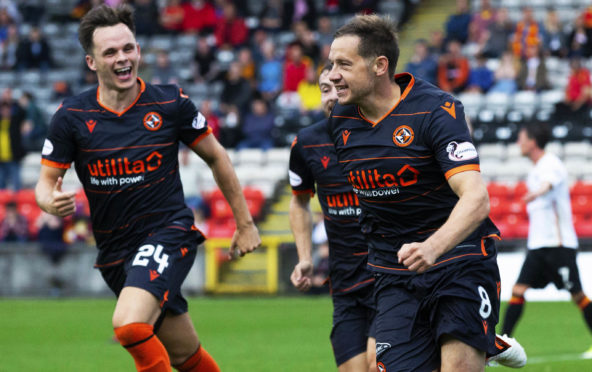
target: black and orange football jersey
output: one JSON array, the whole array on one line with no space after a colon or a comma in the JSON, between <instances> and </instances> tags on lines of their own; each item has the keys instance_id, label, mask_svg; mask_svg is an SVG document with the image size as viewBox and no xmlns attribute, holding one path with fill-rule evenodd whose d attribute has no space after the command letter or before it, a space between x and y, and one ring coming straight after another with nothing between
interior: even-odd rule
<instances>
[{"instance_id":1,"label":"black and orange football jersey","mask_svg":"<svg viewBox=\"0 0 592 372\"><path fill-rule=\"evenodd\" d=\"M396 81L401 87L401 96L389 112L376 122L366 119L356 105L336 105L328 122L328 132L335 146L339 161L362 207L361 226L370 243L369 265L377 271L390 272L406 272L405 267L397 263L397 250L405 243L425 240L447 220L458 199L446 181L453 175L468 170L479 171L479 158L470 136L462 104L452 96L430 84L407 73L396 75ZM482 252L482 243L462 244L443 255L436 261L436 266L443 266L452 261L471 255L490 254L495 252ZM483 237L499 233L491 221L487 218L465 241L480 242Z\"/></svg>"},{"instance_id":2,"label":"black and orange football jersey","mask_svg":"<svg viewBox=\"0 0 592 372\"><path fill-rule=\"evenodd\" d=\"M299 131L292 147L289 168L290 183L294 193L317 193L324 216L324 222L329 244L330 285L333 294L347 293L370 284L374 281L371 273L367 268L367 261L368 247L364 237L361 233L358 218L361 211L358 198L353 191L344 174L341 166L338 162L334 147L327 133L326 119Z\"/></svg>"},{"instance_id":3,"label":"black and orange football jersey","mask_svg":"<svg viewBox=\"0 0 592 372\"><path fill-rule=\"evenodd\" d=\"M136 244L140 242L156 227L174 225L181 229L190 229L193 224L193 214L185 204L179 173L178 154L179 140L191 147L211 132L203 115L199 113L190 99L175 85L158 86L146 84L140 79L141 92L133 103L122 112L114 112L100 103L98 88L66 99L54 115L42 152L42 164L53 167L68 169L72 161L78 177L83 186L90 205L92 225L99 251L97 265L102 266L119 261L137 250Z\"/></svg>"}]
</instances>

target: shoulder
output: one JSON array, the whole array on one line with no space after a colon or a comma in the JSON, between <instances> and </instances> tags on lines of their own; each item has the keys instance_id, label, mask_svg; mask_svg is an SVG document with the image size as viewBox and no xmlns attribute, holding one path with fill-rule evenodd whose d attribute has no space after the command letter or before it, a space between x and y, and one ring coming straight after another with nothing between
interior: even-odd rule
<instances>
[{"instance_id":1,"label":"shoulder","mask_svg":"<svg viewBox=\"0 0 592 372\"><path fill-rule=\"evenodd\" d=\"M328 120L324 119L300 130L297 134L298 142L304 145L311 144L315 144L330 141L327 132L327 121Z\"/></svg>"},{"instance_id":2,"label":"shoulder","mask_svg":"<svg viewBox=\"0 0 592 372\"><path fill-rule=\"evenodd\" d=\"M96 97L97 88L95 87L90 89L76 95L65 98L58 107L55 112L53 116L63 118L73 113L77 112L81 113L88 112L94 110L99 110L98 105Z\"/></svg>"},{"instance_id":3,"label":"shoulder","mask_svg":"<svg viewBox=\"0 0 592 372\"><path fill-rule=\"evenodd\" d=\"M414 106L420 106L428 110L433 112L437 110L442 106L446 106L448 102L450 106L454 103L461 103L454 96L450 94L422 79L412 76L412 79L407 83L412 85L406 98L406 101Z\"/></svg>"},{"instance_id":4,"label":"shoulder","mask_svg":"<svg viewBox=\"0 0 592 372\"><path fill-rule=\"evenodd\" d=\"M184 95L184 98L189 98L183 94L181 88L175 84L162 84L164 85L156 84L152 84L146 83L145 93L147 98L161 102L178 99Z\"/></svg>"}]
</instances>

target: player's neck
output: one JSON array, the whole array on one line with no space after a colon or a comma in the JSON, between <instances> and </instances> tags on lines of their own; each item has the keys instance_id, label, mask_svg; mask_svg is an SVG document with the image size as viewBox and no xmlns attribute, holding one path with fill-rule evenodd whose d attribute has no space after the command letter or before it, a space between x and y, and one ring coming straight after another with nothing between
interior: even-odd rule
<instances>
[{"instance_id":1,"label":"player's neck","mask_svg":"<svg viewBox=\"0 0 592 372\"><path fill-rule=\"evenodd\" d=\"M98 97L97 97L101 105L115 112L121 112L127 109L136 99L141 89L139 80L132 88L125 90L121 91L121 90L110 89L99 83Z\"/></svg>"},{"instance_id":2,"label":"player's neck","mask_svg":"<svg viewBox=\"0 0 592 372\"><path fill-rule=\"evenodd\" d=\"M532 150L529 157L530 157L531 161L535 164L545 155L545 153L544 149L541 149L537 148Z\"/></svg>"},{"instance_id":3,"label":"player's neck","mask_svg":"<svg viewBox=\"0 0 592 372\"><path fill-rule=\"evenodd\" d=\"M401 96L401 90L399 85L394 81L387 80L376 84L375 88L372 94L368 95L364 101L359 106L361 111L365 118L373 122L377 122L386 114L392 110L395 104L397 104Z\"/></svg>"}]
</instances>

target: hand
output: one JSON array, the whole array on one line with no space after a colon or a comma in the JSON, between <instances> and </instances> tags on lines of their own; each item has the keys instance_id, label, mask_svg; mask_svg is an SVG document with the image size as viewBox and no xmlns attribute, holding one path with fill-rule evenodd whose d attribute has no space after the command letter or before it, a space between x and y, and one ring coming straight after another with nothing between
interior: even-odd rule
<instances>
[{"instance_id":1,"label":"hand","mask_svg":"<svg viewBox=\"0 0 592 372\"><path fill-rule=\"evenodd\" d=\"M398 258L398 262L403 264L411 271L415 271L418 273L422 273L429 269L435 262L439 255L436 249L427 241L420 243L416 242L404 244L397 253Z\"/></svg>"},{"instance_id":2,"label":"hand","mask_svg":"<svg viewBox=\"0 0 592 372\"><path fill-rule=\"evenodd\" d=\"M308 261L300 261L295 267L290 277L291 281L295 288L302 292L307 291L311 288L312 284L312 280L313 268L312 262Z\"/></svg>"},{"instance_id":3,"label":"hand","mask_svg":"<svg viewBox=\"0 0 592 372\"><path fill-rule=\"evenodd\" d=\"M523 200L525 203L529 203L535 199L539 196L537 193L531 192L529 192L523 196Z\"/></svg>"},{"instance_id":4,"label":"hand","mask_svg":"<svg viewBox=\"0 0 592 372\"><path fill-rule=\"evenodd\" d=\"M63 180L62 177L59 177L56 182L52 191L50 195L51 198L48 204L48 212L56 216L61 217L65 217L73 214L76 210L75 195L77 194L74 192L63 192L62 189Z\"/></svg>"},{"instance_id":5,"label":"hand","mask_svg":"<svg viewBox=\"0 0 592 372\"><path fill-rule=\"evenodd\" d=\"M252 222L242 227L237 227L233 235L230 247L229 258L232 259L243 256L247 253L252 252L261 245L261 240L258 231L257 227Z\"/></svg>"}]
</instances>

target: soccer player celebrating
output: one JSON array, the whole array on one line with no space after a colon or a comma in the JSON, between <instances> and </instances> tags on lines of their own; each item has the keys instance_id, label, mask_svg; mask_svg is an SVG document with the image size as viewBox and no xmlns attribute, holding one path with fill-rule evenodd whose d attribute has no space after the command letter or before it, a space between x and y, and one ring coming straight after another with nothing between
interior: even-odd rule
<instances>
[{"instance_id":1,"label":"soccer player celebrating","mask_svg":"<svg viewBox=\"0 0 592 372\"><path fill-rule=\"evenodd\" d=\"M72 160L90 204L93 229L99 251L96 266L109 286L118 297L112 320L117 339L133 357L138 371L171 371L171 364L180 371L219 371L217 364L200 344L180 288L195 259L197 247L205 238L193 225L193 214L185 204L178 168L178 149L180 140L186 144L209 165L219 186L230 204L237 223L237 229L232 239L230 250L242 254L253 251L260 243L259 235L250 215L237 178L226 152L211 134L205 119L178 87L170 85L153 86L136 77L141 53L134 35L133 13L129 7L112 8L101 6L92 10L82 19L79 29L79 40L86 53L86 61L89 68L97 73L99 83L97 89L66 99L54 115L42 153L42 166L36 189L37 202L44 211L59 216L71 215L75 210L74 192L62 191L62 179Z\"/></svg>"},{"instance_id":2,"label":"soccer player celebrating","mask_svg":"<svg viewBox=\"0 0 592 372\"><path fill-rule=\"evenodd\" d=\"M293 194L290 205L290 221L298 252L299 260L291 276L291 281L298 290L305 291L311 287L313 268L311 257L311 213L309 207L310 198L316 190L324 215L329 247L330 284L333 303L333 328L331 334L331 341L337 365L340 372L376 371L374 330L373 321L375 313L374 302L372 296L374 279L370 271L366 268L368 249L357 220L360 211L358 199L344 175L327 132L326 119L300 131L292 147L290 159L289 173ZM335 87L328 77L330 67L326 66L321 72L319 80L323 111L328 117L337 99Z\"/></svg>"},{"instance_id":3,"label":"soccer player celebrating","mask_svg":"<svg viewBox=\"0 0 592 372\"><path fill-rule=\"evenodd\" d=\"M362 212L360 217L361 229L369 244L368 265L373 269L375 277L377 366L379 371L483 371L486 354L494 355L500 352L495 343L495 327L498 321L500 281L494 242L499 233L488 217L489 203L486 187L480 175L477 151L472 143L461 103L448 94L429 84L406 73L394 75L399 53L395 28L389 20L375 15L355 17L336 32L329 56L332 66L329 77L336 87L338 99L327 125L338 159L359 201Z\"/></svg>"},{"instance_id":4,"label":"soccer player celebrating","mask_svg":"<svg viewBox=\"0 0 592 372\"><path fill-rule=\"evenodd\" d=\"M529 230L527 242L528 252L517 281L512 290L512 297L506 312L502 331L510 336L522 313L524 302L524 295L528 288L543 288L552 281L558 289L565 289L569 291L573 300L581 310L588 327L592 330L592 304L583 291L576 260L578 241L573 224L569 191L567 170L559 158L553 154L545 152L544 149L551 135L548 125L531 123L524 126L519 132L517 142L523 155L527 157L535 164L528 174L527 181L528 191L524 198L529 216Z\"/></svg>"}]
</instances>

